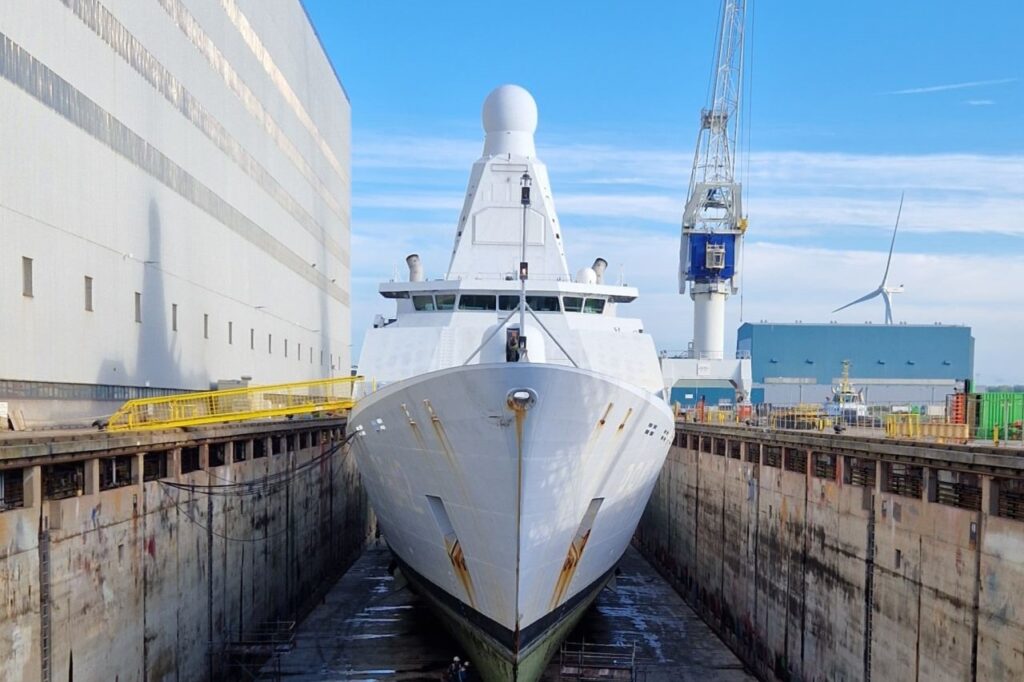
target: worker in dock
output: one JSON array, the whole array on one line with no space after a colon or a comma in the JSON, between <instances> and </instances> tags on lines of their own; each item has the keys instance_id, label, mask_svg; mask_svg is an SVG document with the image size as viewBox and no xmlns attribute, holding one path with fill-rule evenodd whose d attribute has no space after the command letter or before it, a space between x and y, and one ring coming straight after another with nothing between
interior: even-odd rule
<instances>
[{"instance_id":1,"label":"worker in dock","mask_svg":"<svg viewBox=\"0 0 1024 682\"><path fill-rule=\"evenodd\" d=\"M447 668L443 679L447 682L457 682L460 680L461 662L459 656L454 656L451 664Z\"/></svg>"}]
</instances>

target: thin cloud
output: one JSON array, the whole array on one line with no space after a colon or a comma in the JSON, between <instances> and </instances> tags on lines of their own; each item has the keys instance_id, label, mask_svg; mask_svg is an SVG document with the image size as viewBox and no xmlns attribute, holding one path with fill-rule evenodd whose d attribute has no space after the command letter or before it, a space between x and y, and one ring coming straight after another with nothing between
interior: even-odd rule
<instances>
[{"instance_id":1,"label":"thin cloud","mask_svg":"<svg viewBox=\"0 0 1024 682\"><path fill-rule=\"evenodd\" d=\"M896 95L902 95L921 94L978 87L1011 83L1016 81L1016 78L1004 78L1002 79L997 79L965 82L915 88L893 91L885 94Z\"/></svg>"},{"instance_id":2,"label":"thin cloud","mask_svg":"<svg viewBox=\"0 0 1024 682\"><path fill-rule=\"evenodd\" d=\"M987 106L995 104L994 100L986 99L974 99L972 100L966 100L965 103L970 106Z\"/></svg>"}]
</instances>

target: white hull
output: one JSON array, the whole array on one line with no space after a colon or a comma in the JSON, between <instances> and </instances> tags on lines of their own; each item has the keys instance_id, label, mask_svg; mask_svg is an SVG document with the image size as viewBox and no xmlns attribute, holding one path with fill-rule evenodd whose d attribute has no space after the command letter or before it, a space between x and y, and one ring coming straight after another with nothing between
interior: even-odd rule
<instances>
[{"instance_id":1,"label":"white hull","mask_svg":"<svg viewBox=\"0 0 1024 682\"><path fill-rule=\"evenodd\" d=\"M671 443L673 414L661 398L625 382L590 371L547 364L503 363L471 365L436 371L391 384L362 399L351 416L351 427L360 432L354 442L358 463L371 500L389 544L402 562L443 593L493 638L504 643L513 659L554 625L553 613L567 610L576 595L606 576L622 555L634 531ZM596 498L602 498L580 552L570 552L584 519ZM528 409L517 410L509 394L527 388L536 399ZM453 544L456 537L465 564L463 570Z\"/></svg>"}]
</instances>

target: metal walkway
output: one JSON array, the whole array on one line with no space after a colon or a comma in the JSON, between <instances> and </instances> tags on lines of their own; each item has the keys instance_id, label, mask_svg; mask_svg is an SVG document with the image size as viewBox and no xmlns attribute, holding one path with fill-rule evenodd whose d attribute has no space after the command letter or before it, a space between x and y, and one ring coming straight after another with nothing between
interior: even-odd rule
<instances>
[{"instance_id":1,"label":"metal walkway","mask_svg":"<svg viewBox=\"0 0 1024 682\"><path fill-rule=\"evenodd\" d=\"M325 412L340 412L350 410L355 403L354 390L363 377L351 376L322 380L189 393L128 401L111 417L106 427L108 431L130 431L163 429Z\"/></svg>"}]
</instances>

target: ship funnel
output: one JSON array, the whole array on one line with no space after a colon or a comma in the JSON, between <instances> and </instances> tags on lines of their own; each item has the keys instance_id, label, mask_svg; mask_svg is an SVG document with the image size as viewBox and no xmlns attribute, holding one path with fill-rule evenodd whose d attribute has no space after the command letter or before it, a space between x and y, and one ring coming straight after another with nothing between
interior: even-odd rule
<instances>
[{"instance_id":1,"label":"ship funnel","mask_svg":"<svg viewBox=\"0 0 1024 682\"><path fill-rule=\"evenodd\" d=\"M597 258L592 265L592 269L596 275L596 283L600 284L603 283L603 276L608 264L607 261L602 258Z\"/></svg>"},{"instance_id":2,"label":"ship funnel","mask_svg":"<svg viewBox=\"0 0 1024 682\"><path fill-rule=\"evenodd\" d=\"M409 270L409 282L420 282L424 280L423 270L420 258L417 254L411 254L406 259Z\"/></svg>"}]
</instances>

